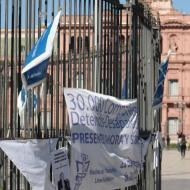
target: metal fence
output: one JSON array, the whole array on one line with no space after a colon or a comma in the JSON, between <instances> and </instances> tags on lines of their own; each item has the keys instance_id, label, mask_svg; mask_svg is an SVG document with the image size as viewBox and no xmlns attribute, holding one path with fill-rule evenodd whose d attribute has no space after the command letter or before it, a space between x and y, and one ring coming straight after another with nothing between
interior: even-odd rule
<instances>
[{"instance_id":1,"label":"metal fence","mask_svg":"<svg viewBox=\"0 0 190 190\"><path fill-rule=\"evenodd\" d=\"M160 61L159 56L159 23L152 16L149 9L143 4L136 1L127 3L125 7L115 0L0 0L0 109L0 135L1 139L15 139L60 137L62 140L62 145L65 145L64 137L69 134L69 128L65 102L63 94L63 87L71 87L84 88L106 94L112 95L119 98L138 98L139 116L139 128L142 136L145 137L149 134L159 129L159 113L153 114L151 103L155 86L158 65ZM17 108L17 96L22 87L21 78L21 68L29 51L44 30L53 19L55 14L61 9L62 15L58 29L54 47L53 54L49 62L47 78L43 84L45 88L42 95L40 86L28 92L28 100L23 121L20 119ZM4 189L30 189L29 185L24 178L9 159L1 152L0 186ZM159 189L160 172L159 169L153 174L151 167L153 153L150 145L144 169L139 176L138 186L125 188L129 190L148 190ZM38 98L37 107L34 112L33 98L35 94Z\"/></svg>"},{"instance_id":2,"label":"metal fence","mask_svg":"<svg viewBox=\"0 0 190 190\"><path fill-rule=\"evenodd\" d=\"M159 110L155 111L152 107L152 103L157 80L158 73L158 69L160 62L160 39L159 18L155 18L152 14L150 8L145 4L139 1L131 1L133 2L126 5L126 10L122 11L127 14L122 19L126 18L126 22L123 22L123 32L126 33L126 47L125 49L126 57L124 58L126 67L125 75L126 79L125 88L127 89L125 97L130 98L137 98L139 118L138 119L139 131L142 138L153 137L155 132L160 130L160 114ZM153 169L153 141L151 141L148 150L143 170L139 176L139 181L137 186L131 189L145 190L161 190L161 152L160 157L159 166L155 169Z\"/></svg>"}]
</instances>

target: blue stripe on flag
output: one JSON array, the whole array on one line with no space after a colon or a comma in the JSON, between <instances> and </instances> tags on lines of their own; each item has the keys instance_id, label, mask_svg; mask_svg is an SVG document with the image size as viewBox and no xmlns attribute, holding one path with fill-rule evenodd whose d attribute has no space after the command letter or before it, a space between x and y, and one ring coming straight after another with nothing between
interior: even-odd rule
<instances>
[{"instance_id":1,"label":"blue stripe on flag","mask_svg":"<svg viewBox=\"0 0 190 190\"><path fill-rule=\"evenodd\" d=\"M29 86L34 84L42 80L46 77L47 73L47 69L48 65L47 62L49 61L49 57L48 59L42 62L29 70L23 74L27 81L27 85Z\"/></svg>"},{"instance_id":2,"label":"blue stripe on flag","mask_svg":"<svg viewBox=\"0 0 190 190\"><path fill-rule=\"evenodd\" d=\"M46 46L48 38L52 25L51 23L44 32L43 34L36 43L29 53L26 59L26 61L23 67L24 67L29 64L30 64L30 62L34 60L34 59L38 57L46 51Z\"/></svg>"}]
</instances>

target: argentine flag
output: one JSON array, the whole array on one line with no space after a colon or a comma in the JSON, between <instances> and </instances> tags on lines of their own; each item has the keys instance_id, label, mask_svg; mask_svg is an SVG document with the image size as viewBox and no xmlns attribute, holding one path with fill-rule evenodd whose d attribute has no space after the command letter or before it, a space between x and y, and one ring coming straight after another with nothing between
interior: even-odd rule
<instances>
[{"instance_id":1,"label":"argentine flag","mask_svg":"<svg viewBox=\"0 0 190 190\"><path fill-rule=\"evenodd\" d=\"M159 71L159 76L156 90L154 95L153 106L155 108L159 108L162 102L163 95L164 89L164 83L165 77L167 73L168 67L169 58L171 54L171 49L170 51L169 49L168 54L166 58L160 66Z\"/></svg>"},{"instance_id":2,"label":"argentine flag","mask_svg":"<svg viewBox=\"0 0 190 190\"><path fill-rule=\"evenodd\" d=\"M61 15L61 11L59 11L57 15L54 19L54 20L47 28L31 50L26 58L26 62L23 66L21 74L23 86L21 91L19 93L17 104L18 109L20 117L24 120L24 113L26 105L27 99L28 99L27 90L28 90L41 84L46 77L48 64L47 64L50 57L52 53L54 39L59 21L60 15ZM35 94L33 98L34 99L33 106L35 112L37 105L37 97Z\"/></svg>"},{"instance_id":3,"label":"argentine flag","mask_svg":"<svg viewBox=\"0 0 190 190\"><path fill-rule=\"evenodd\" d=\"M25 89L27 90L37 86L43 82L43 81L46 77L48 64L47 63L52 53L53 45L53 43L60 17L61 13L61 11L59 11L57 15L54 19L54 20L47 28L31 50L26 58L26 62L23 66L21 75L22 77L22 81Z\"/></svg>"}]
</instances>

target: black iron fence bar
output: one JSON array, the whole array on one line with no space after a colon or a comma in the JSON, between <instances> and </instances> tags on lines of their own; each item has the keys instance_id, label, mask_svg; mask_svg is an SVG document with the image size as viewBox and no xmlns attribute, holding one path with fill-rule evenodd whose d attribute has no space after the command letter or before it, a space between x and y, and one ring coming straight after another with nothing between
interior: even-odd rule
<instances>
[{"instance_id":1,"label":"black iron fence bar","mask_svg":"<svg viewBox=\"0 0 190 190\"><path fill-rule=\"evenodd\" d=\"M10 90L10 135L13 139L13 95L14 91L12 90L14 90L13 83L13 72L14 66L13 68L14 56L14 44L15 46L14 41L15 43L14 36L14 25L15 21L14 23L15 13L15 6L14 2L15 4L14 0L12 0L12 11L11 26L12 30L11 28L11 71L10 76L11 82L10 87L11 85Z\"/></svg>"},{"instance_id":2,"label":"black iron fence bar","mask_svg":"<svg viewBox=\"0 0 190 190\"><path fill-rule=\"evenodd\" d=\"M21 88L21 26L22 10L22 0L19 0L18 5L18 11L19 9L18 14L18 74L17 78L18 84L18 89L17 93L20 92ZM20 179L21 179L20 175L20 171L18 169L17 171L17 175L16 186L17 190L20 189L21 185L20 187ZM16 137L20 137L20 117L17 111L18 122L17 125Z\"/></svg>"},{"instance_id":3,"label":"black iron fence bar","mask_svg":"<svg viewBox=\"0 0 190 190\"><path fill-rule=\"evenodd\" d=\"M69 0L69 59L68 74L68 87L71 87L72 85L72 73L71 58L71 25L72 21L71 18L72 20L71 14L72 16L72 0Z\"/></svg>"},{"instance_id":4,"label":"black iron fence bar","mask_svg":"<svg viewBox=\"0 0 190 190\"><path fill-rule=\"evenodd\" d=\"M63 22L63 64L62 79L63 83L62 81L63 86L66 86L66 73L65 75L66 67L66 0L64 0L63 9L63 13L64 17ZM63 109L62 114L63 112L62 118L63 116L62 128L63 132L63 136L65 136L65 125L64 125L66 122L66 105L65 100L63 95L62 99L63 105Z\"/></svg>"},{"instance_id":5,"label":"black iron fence bar","mask_svg":"<svg viewBox=\"0 0 190 190\"><path fill-rule=\"evenodd\" d=\"M81 0L79 0L79 16L78 14L79 20L79 35L77 40L78 44L79 61L79 66L77 70L77 74L76 78L77 82L77 87L81 88L83 87L82 76L81 78L82 73L82 69L81 56L81 49L82 51L81 47L84 47L84 43L82 42L81 41L82 38L81 35L82 37L81 32L81 25L82 9L82 4ZM85 24L83 22L83 28ZM84 72L85 72L83 69L83 74L84 76Z\"/></svg>"},{"instance_id":6,"label":"black iron fence bar","mask_svg":"<svg viewBox=\"0 0 190 190\"><path fill-rule=\"evenodd\" d=\"M87 28L88 30L87 25L87 17L86 19L87 13L87 2L88 1L84 0L83 5L84 3L83 10L83 37L82 35L83 40L81 40L83 44L82 50L83 50L82 56L83 62L83 69L80 71L82 71L79 75L79 82L81 79L82 83L82 88L87 88L87 68L86 61L85 57L87 53L87 49L88 47L86 46L86 42L87 36L86 38ZM90 37L89 40L90 42ZM89 26L89 23L88 24Z\"/></svg>"},{"instance_id":7,"label":"black iron fence bar","mask_svg":"<svg viewBox=\"0 0 190 190\"><path fill-rule=\"evenodd\" d=\"M125 78L125 92L124 90L125 94L125 98L128 98L129 97L128 90L129 85L128 80L128 69L129 53L129 20L128 7L126 7L126 56L125 54L126 58L126 63Z\"/></svg>"},{"instance_id":8,"label":"black iron fence bar","mask_svg":"<svg viewBox=\"0 0 190 190\"><path fill-rule=\"evenodd\" d=\"M29 26L30 24L29 41L29 48L30 50L33 45L34 45L35 41L35 0L31 0L33 1L30 1L30 9L31 9L29 14L31 14L30 17ZM29 125L32 129L31 130L31 134L33 138L34 136L34 103L33 105L34 97L34 90L30 90L29 96L30 100L30 110L29 117L30 115L29 121Z\"/></svg>"},{"instance_id":9,"label":"black iron fence bar","mask_svg":"<svg viewBox=\"0 0 190 190\"><path fill-rule=\"evenodd\" d=\"M119 51L120 59L119 57L120 62L119 75L118 73L119 77L119 96L121 99L122 93L122 81L121 83L122 79L122 72L123 74L122 69L122 60L123 62L122 58L123 56L122 47L123 43L122 45L123 41L122 36L122 22L123 24L122 17L122 10L120 10L119 13L119 40L118 38L119 44Z\"/></svg>"},{"instance_id":10,"label":"black iron fence bar","mask_svg":"<svg viewBox=\"0 0 190 190\"><path fill-rule=\"evenodd\" d=\"M28 27L29 29L28 24L28 14L29 8L28 7L29 3L28 5L28 0L25 0L25 12L26 10L25 15L25 59L28 53L29 48L28 47L28 38L29 40L28 36L29 32L28 34Z\"/></svg>"},{"instance_id":11,"label":"black iron fence bar","mask_svg":"<svg viewBox=\"0 0 190 190\"><path fill-rule=\"evenodd\" d=\"M43 125L42 127L44 128L44 138L47 138L48 137L47 126L47 77L43 82L43 92L40 93L43 93L43 117L41 118ZM44 14L45 18L44 22L45 24L45 30L47 27L47 22L48 6L48 2L49 1L45 0L45 14L44 12L45 16ZM59 50L59 47L56 48ZM59 39L59 35L58 33L58 37ZM33 111L33 108L32 109Z\"/></svg>"},{"instance_id":12,"label":"black iron fence bar","mask_svg":"<svg viewBox=\"0 0 190 190\"><path fill-rule=\"evenodd\" d=\"M114 30L113 39L113 44L114 48L113 53L113 63L114 61L113 68L113 87L114 91L113 94L116 98L118 94L118 93L116 89L117 89L118 77L117 72L118 72L117 51L118 42L117 37L118 32L117 29L118 25L117 20L117 11L114 6L114 19L113 26Z\"/></svg>"},{"instance_id":13,"label":"black iron fence bar","mask_svg":"<svg viewBox=\"0 0 190 190\"><path fill-rule=\"evenodd\" d=\"M8 78L9 74L8 69L8 18L9 10L8 12L9 1L6 1L5 4L5 17L4 15L5 21L5 28L4 45L4 65L3 69L4 73L3 72L4 80L4 91L3 89L4 94L4 98L3 105L4 103L3 110L3 133L5 138L7 134L8 124L8 111L7 113L8 107L8 95L7 97Z\"/></svg>"},{"instance_id":14,"label":"black iron fence bar","mask_svg":"<svg viewBox=\"0 0 190 190\"><path fill-rule=\"evenodd\" d=\"M132 87L132 98L137 98L137 63L138 65L137 60L137 51L138 39L137 30L138 26L137 25L137 21L138 17L137 16L137 12L135 11L133 11L134 15L133 14L133 19L134 19L132 23L133 23L132 27L133 33L133 44L132 44L134 48L133 47L132 63L132 82L133 80Z\"/></svg>"},{"instance_id":15,"label":"black iron fence bar","mask_svg":"<svg viewBox=\"0 0 190 190\"><path fill-rule=\"evenodd\" d=\"M77 51L77 47L75 46L77 46L77 42L76 29L76 25L77 19L76 21L77 13L77 1L74 1L74 65L73 72L74 70L73 75L73 79L72 77L73 83L73 87L76 87L76 72L77 72L76 68L77 70L76 65L76 56L77 52L75 51Z\"/></svg>"},{"instance_id":16,"label":"black iron fence bar","mask_svg":"<svg viewBox=\"0 0 190 190\"><path fill-rule=\"evenodd\" d=\"M15 2L16 1L12 0L12 10L11 27L12 28L11 35L11 71L10 76L11 80L10 89L10 107L9 105L10 109L10 137L13 138L13 109L14 109L13 106L14 106L13 103L14 90L13 81L13 72L14 66L13 68L14 54L14 25L15 21L14 23L15 14L14 16L15 12ZM10 189L12 189L14 184L13 183L13 164L10 160L10 182L9 180L10 185Z\"/></svg>"},{"instance_id":17,"label":"black iron fence bar","mask_svg":"<svg viewBox=\"0 0 190 190\"><path fill-rule=\"evenodd\" d=\"M114 26L114 5L110 3L109 2L109 6L108 10L112 10L111 11L111 14L110 11L109 11L110 17L108 17L112 20L108 20L108 27L110 22L111 26L109 27L108 28L108 44L107 42L108 46L107 48L108 52L108 56L107 54L108 58L107 62L108 64L108 73L107 75L109 79L108 82L108 89L107 93L111 95L114 95L114 91L112 87L113 85L113 58L112 54L114 47L113 40L114 30L110 28L113 28Z\"/></svg>"},{"instance_id":18,"label":"black iron fence bar","mask_svg":"<svg viewBox=\"0 0 190 190\"><path fill-rule=\"evenodd\" d=\"M103 22L103 35L105 35L101 38L103 38L103 43L104 49L103 47L104 51L104 55L106 54L106 40L107 30L106 28L107 24L106 20L110 17L107 17L107 12L106 8L107 6L107 2L104 1L102 6L104 11L105 20ZM107 56L104 56L103 64L102 63L101 70L101 76L100 80L102 81L101 84L100 92L103 93L105 93L106 83L105 85L106 81L105 79L106 77L106 60Z\"/></svg>"},{"instance_id":19,"label":"black iron fence bar","mask_svg":"<svg viewBox=\"0 0 190 190\"><path fill-rule=\"evenodd\" d=\"M19 3L18 5L19 1L17 0L15 2L15 17L14 21L15 37L14 53L13 74L13 94L14 92L13 99L14 106L13 109L13 137L16 137L17 135L17 125L18 127L17 118L17 98L18 90L17 92L18 80L17 72L18 56L18 27L17 25L18 21L19 7L18 9ZM13 170L14 176L13 181L14 185L14 189L16 189L17 185L17 180L19 179L20 175L18 177L18 174L19 170L14 166Z\"/></svg>"},{"instance_id":20,"label":"black iron fence bar","mask_svg":"<svg viewBox=\"0 0 190 190\"><path fill-rule=\"evenodd\" d=\"M93 35L92 33L93 37L93 43L95 46L95 0L92 0L92 11L93 19L92 24L93 22L92 26L93 24ZM95 88L94 85L95 77L94 73L92 73L91 89L92 90L96 89ZM93 45L93 50L92 65L92 70L94 70L95 72L94 65L94 56L95 48Z\"/></svg>"},{"instance_id":21,"label":"black iron fence bar","mask_svg":"<svg viewBox=\"0 0 190 190\"><path fill-rule=\"evenodd\" d=\"M4 45L4 55L3 60L4 58L4 64L3 68L4 70L3 75L4 79L3 96L4 96L3 99L3 136L5 139L7 135L8 123L8 112L7 114L8 108L8 79L9 75L8 68L8 25L9 5L9 1L6 1L5 4L5 12L4 16L5 20L5 28ZM8 164L8 160L6 156L4 154L3 159L3 184L6 189L8 186L8 172L7 168Z\"/></svg>"},{"instance_id":22,"label":"black iron fence bar","mask_svg":"<svg viewBox=\"0 0 190 190\"><path fill-rule=\"evenodd\" d=\"M54 82L53 78L54 74L53 73L53 67L54 69L53 62L54 62L53 59L53 54L52 52L51 61L51 74L50 81L51 85L49 86L51 94L50 101L51 110L50 115L50 130L51 132L50 137L53 137L53 119L54 121L53 115L54 109L53 94L53 89L54 91L53 86L53 80ZM54 15L54 0L52 0L51 7L52 7L51 12L51 17L53 21Z\"/></svg>"},{"instance_id":23,"label":"black iron fence bar","mask_svg":"<svg viewBox=\"0 0 190 190\"><path fill-rule=\"evenodd\" d=\"M121 11L120 11L116 9L115 8L115 12L116 16L115 15L116 21L115 20L116 25L115 28L116 32L115 36L115 40L114 44L115 44L117 48L114 48L115 52L114 50L115 61L118 60L118 63L116 64L115 79L115 86L116 90L115 88L116 93L115 96L119 98L120 98L121 92L120 93L121 89L121 85L122 81L120 81L120 79L121 75L120 77L121 72L120 74L121 69L120 66L121 68L120 60L121 62L120 57L120 39L122 34L120 32L120 13L122 10L121 8Z\"/></svg>"},{"instance_id":24,"label":"black iron fence bar","mask_svg":"<svg viewBox=\"0 0 190 190\"><path fill-rule=\"evenodd\" d=\"M91 23L90 25L91 11L91 7L92 5L91 0L88 0L88 40L89 38L88 44L89 50L90 48L90 43L91 39L90 39L91 25L90 27ZM90 80L91 82L91 77L90 70L91 72L90 57L90 51L88 51L88 63L87 78L87 89L91 89L91 85Z\"/></svg>"},{"instance_id":25,"label":"black iron fence bar","mask_svg":"<svg viewBox=\"0 0 190 190\"><path fill-rule=\"evenodd\" d=\"M59 64L60 60L60 24L58 24L57 43L57 52L56 67L56 80L55 78L56 82L56 136L60 135L59 134L59 68L60 62ZM58 10L60 10L60 0L58 2Z\"/></svg>"}]
</instances>

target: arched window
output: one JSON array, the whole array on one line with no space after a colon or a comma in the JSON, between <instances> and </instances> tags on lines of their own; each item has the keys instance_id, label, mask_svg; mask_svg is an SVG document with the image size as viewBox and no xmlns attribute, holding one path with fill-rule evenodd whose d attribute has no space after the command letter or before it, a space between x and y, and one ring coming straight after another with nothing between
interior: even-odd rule
<instances>
[{"instance_id":1,"label":"arched window","mask_svg":"<svg viewBox=\"0 0 190 190\"><path fill-rule=\"evenodd\" d=\"M82 37L79 36L77 39L77 46L78 54L80 50L81 52L82 48Z\"/></svg>"},{"instance_id":2,"label":"arched window","mask_svg":"<svg viewBox=\"0 0 190 190\"><path fill-rule=\"evenodd\" d=\"M120 38L121 47L123 48L125 45L125 36L123 35L121 35Z\"/></svg>"},{"instance_id":3,"label":"arched window","mask_svg":"<svg viewBox=\"0 0 190 190\"><path fill-rule=\"evenodd\" d=\"M85 50L89 52L90 47L90 43L89 38L87 35L85 38Z\"/></svg>"},{"instance_id":4,"label":"arched window","mask_svg":"<svg viewBox=\"0 0 190 190\"><path fill-rule=\"evenodd\" d=\"M53 80L52 76L48 73L47 72L46 83L46 90L47 94L52 94L53 84Z\"/></svg>"},{"instance_id":5,"label":"arched window","mask_svg":"<svg viewBox=\"0 0 190 190\"><path fill-rule=\"evenodd\" d=\"M178 50L177 37L175 34L171 34L169 37L169 47L172 51L177 52Z\"/></svg>"},{"instance_id":6,"label":"arched window","mask_svg":"<svg viewBox=\"0 0 190 190\"><path fill-rule=\"evenodd\" d=\"M69 50L72 51L74 51L74 36L72 36L71 39L69 46Z\"/></svg>"}]
</instances>

